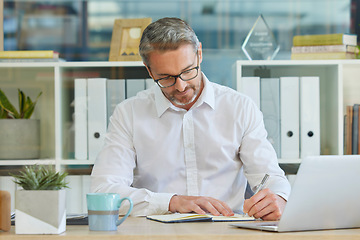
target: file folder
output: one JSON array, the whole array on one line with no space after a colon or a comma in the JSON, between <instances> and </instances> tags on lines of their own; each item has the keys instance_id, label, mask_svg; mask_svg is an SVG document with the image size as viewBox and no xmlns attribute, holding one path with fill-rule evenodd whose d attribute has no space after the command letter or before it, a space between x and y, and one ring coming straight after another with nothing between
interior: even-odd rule
<instances>
[{"instance_id":1,"label":"file folder","mask_svg":"<svg viewBox=\"0 0 360 240\"><path fill-rule=\"evenodd\" d=\"M155 85L156 85L156 84L152 78L147 78L146 80L145 78L145 83L146 89L148 89Z\"/></svg>"},{"instance_id":2,"label":"file folder","mask_svg":"<svg viewBox=\"0 0 360 240\"><path fill-rule=\"evenodd\" d=\"M301 158L308 156L313 156L320 155L320 79L316 76L311 77L300 77L300 140Z\"/></svg>"},{"instance_id":3,"label":"file folder","mask_svg":"<svg viewBox=\"0 0 360 240\"><path fill-rule=\"evenodd\" d=\"M107 128L107 117L106 94L106 78L89 78L88 81L88 148L89 160L94 161L102 148L104 143L104 139Z\"/></svg>"},{"instance_id":4,"label":"file folder","mask_svg":"<svg viewBox=\"0 0 360 240\"><path fill-rule=\"evenodd\" d=\"M126 92L125 85L125 79L107 79L107 126L109 123L110 118L114 111L116 106L125 99Z\"/></svg>"},{"instance_id":5,"label":"file folder","mask_svg":"<svg viewBox=\"0 0 360 240\"><path fill-rule=\"evenodd\" d=\"M268 135L268 139L273 146L276 152L278 158L281 158L280 145L280 78L260 78L260 110L262 111L264 120L265 127L267 131Z\"/></svg>"},{"instance_id":6,"label":"file folder","mask_svg":"<svg viewBox=\"0 0 360 240\"><path fill-rule=\"evenodd\" d=\"M88 131L87 126L88 128L87 113L87 79L75 79L74 82L74 127L75 125L74 134L75 142L74 140L75 154L75 159L82 160L88 160Z\"/></svg>"},{"instance_id":7,"label":"file folder","mask_svg":"<svg viewBox=\"0 0 360 240\"><path fill-rule=\"evenodd\" d=\"M145 79L127 79L126 82L126 98L130 98L131 97L136 96L136 94L140 91L145 90L146 86Z\"/></svg>"},{"instance_id":8,"label":"file folder","mask_svg":"<svg viewBox=\"0 0 360 240\"><path fill-rule=\"evenodd\" d=\"M241 80L241 87L240 92L241 92L250 97L255 103L258 107L259 109L260 107L260 77L242 77Z\"/></svg>"},{"instance_id":9,"label":"file folder","mask_svg":"<svg viewBox=\"0 0 360 240\"><path fill-rule=\"evenodd\" d=\"M281 148L281 158L286 159L297 159L300 157L299 152L300 143L299 122L300 118L299 113L300 113L299 94L299 77L280 77L280 103L281 125L281 130L280 128L281 135Z\"/></svg>"}]
</instances>

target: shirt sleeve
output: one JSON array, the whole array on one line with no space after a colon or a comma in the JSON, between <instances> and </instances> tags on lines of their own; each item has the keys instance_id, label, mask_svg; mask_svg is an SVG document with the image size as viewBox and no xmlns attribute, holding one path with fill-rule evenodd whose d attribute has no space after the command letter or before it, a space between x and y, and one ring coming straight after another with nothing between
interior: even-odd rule
<instances>
[{"instance_id":1,"label":"shirt sleeve","mask_svg":"<svg viewBox=\"0 0 360 240\"><path fill-rule=\"evenodd\" d=\"M138 189L131 186L134 176L133 172L136 166L136 153L132 142L131 123L131 115L124 113L124 106L119 105L110 119L109 127L105 139L104 145L95 162L91 176L91 192L108 192L120 194L120 197L129 197L133 203L133 209L130 215L137 216L144 216L154 214L161 214L168 213L169 202L171 198L175 193L157 193L144 189ZM128 211L129 203L124 200L119 212L122 215Z\"/></svg>"},{"instance_id":2,"label":"shirt sleeve","mask_svg":"<svg viewBox=\"0 0 360 240\"><path fill-rule=\"evenodd\" d=\"M254 190L261 181L265 174L269 174L270 177L266 186L268 188L273 192L287 200L290 194L291 187L283 171L279 166L276 153L272 145L267 139L267 133L264 125L262 113L255 104L249 99L244 103L246 115L243 119L245 120L242 127L245 129L241 145L239 149L239 155L244 167L244 173L249 183L250 187Z\"/></svg>"}]
</instances>

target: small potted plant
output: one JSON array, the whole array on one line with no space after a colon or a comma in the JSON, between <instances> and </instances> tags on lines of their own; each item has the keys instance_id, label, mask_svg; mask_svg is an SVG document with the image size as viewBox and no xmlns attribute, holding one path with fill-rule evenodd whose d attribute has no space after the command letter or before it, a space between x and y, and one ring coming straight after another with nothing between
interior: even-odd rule
<instances>
[{"instance_id":1,"label":"small potted plant","mask_svg":"<svg viewBox=\"0 0 360 240\"><path fill-rule=\"evenodd\" d=\"M68 173L61 173L55 171L54 167L46 165L34 165L30 166L25 166L24 170L19 172L18 174L12 174L15 183L21 187L22 189L16 191L15 202L15 230L16 234L60 234L66 230L66 202L65 189L68 183L64 180Z\"/></svg>"},{"instance_id":2,"label":"small potted plant","mask_svg":"<svg viewBox=\"0 0 360 240\"><path fill-rule=\"evenodd\" d=\"M9 100L3 91L0 88L0 159L35 159L40 158L40 120L36 119L30 119L34 111L37 102L42 93L40 92L34 102L29 96L25 96L24 92L19 89L18 90L19 112Z\"/></svg>"}]
</instances>

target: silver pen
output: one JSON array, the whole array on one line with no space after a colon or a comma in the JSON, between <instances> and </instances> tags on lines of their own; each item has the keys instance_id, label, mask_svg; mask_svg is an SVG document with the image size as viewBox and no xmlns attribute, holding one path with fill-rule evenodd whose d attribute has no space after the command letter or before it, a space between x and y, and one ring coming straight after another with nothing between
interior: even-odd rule
<instances>
[{"instance_id":1,"label":"silver pen","mask_svg":"<svg viewBox=\"0 0 360 240\"><path fill-rule=\"evenodd\" d=\"M256 194L265 187L265 185L267 182L270 176L267 174L266 173L262 180L260 184L257 187L255 193L254 191L254 195ZM245 213L241 216L245 217L249 217L247 213Z\"/></svg>"},{"instance_id":2,"label":"silver pen","mask_svg":"<svg viewBox=\"0 0 360 240\"><path fill-rule=\"evenodd\" d=\"M261 182L257 187L256 192L255 190L254 195L256 194L265 187L265 185L267 182L270 176L267 174L265 174L265 175Z\"/></svg>"}]
</instances>

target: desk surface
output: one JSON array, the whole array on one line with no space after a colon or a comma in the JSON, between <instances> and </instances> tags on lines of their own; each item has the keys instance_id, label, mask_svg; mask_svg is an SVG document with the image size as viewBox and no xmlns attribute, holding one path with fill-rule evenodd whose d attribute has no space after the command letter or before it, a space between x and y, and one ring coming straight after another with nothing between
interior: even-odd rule
<instances>
[{"instance_id":1,"label":"desk surface","mask_svg":"<svg viewBox=\"0 0 360 240\"><path fill-rule=\"evenodd\" d=\"M203 239L210 240L219 240L224 239L228 240L235 239L267 239L273 240L290 239L320 239L333 240L360 239L360 228L356 229L347 229L319 231L296 232L288 233L276 233L264 232L256 230L249 230L230 227L228 222L200 222L167 224L148 220L142 217L129 217L124 223L119 226L117 231L101 232L89 230L87 225L79 226L74 225L66 227L66 232L59 235L15 235L13 226L10 232L0 232L0 240L25 239L29 240L34 239L74 239L83 240L100 239L105 240L109 239L144 240L166 240L170 239L185 240L190 240L194 239L199 240Z\"/></svg>"}]
</instances>

